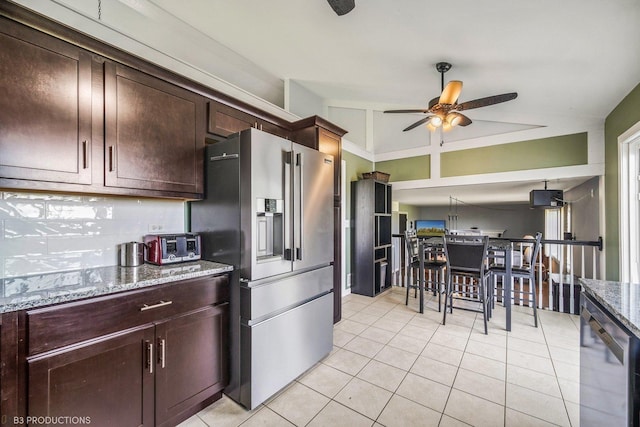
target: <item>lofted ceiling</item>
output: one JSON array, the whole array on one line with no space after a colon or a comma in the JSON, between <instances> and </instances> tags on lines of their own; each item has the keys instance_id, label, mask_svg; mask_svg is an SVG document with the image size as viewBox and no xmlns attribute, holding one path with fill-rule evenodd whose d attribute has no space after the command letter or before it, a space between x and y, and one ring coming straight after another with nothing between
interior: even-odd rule
<instances>
[{"instance_id":1,"label":"lofted ceiling","mask_svg":"<svg viewBox=\"0 0 640 427\"><path fill-rule=\"evenodd\" d=\"M402 129L422 116L418 115L380 115L382 110L424 108L440 91L441 81L434 64L443 60L454 64L444 79L464 81L460 102L516 90L518 98L510 102L467 111L474 124L450 132L445 139L468 146L492 136L498 143L517 140L523 132L550 129L559 124L578 124L602 129L606 116L638 83L640 72L640 2L636 0L549 0L527 1L498 0L442 2L418 0L357 0L353 11L338 17L325 0L113 0L108 2L97 0L13 0L47 14L55 7L71 11L92 22L82 27L76 17L65 18L65 12L58 13L58 18L106 41L119 45L135 39L143 48L132 52L156 61L159 51L180 67L186 64L191 78L214 76L273 104L286 108L286 81L296 82L325 101L325 106L373 110L373 118L387 117L394 125L382 141L364 147L377 155L412 147L402 145ZM394 190L394 199L407 203L455 197L479 198L487 202L526 202L529 193L512 187L539 188L540 178L502 183ZM558 178L556 187L566 190L592 177L587 176ZM420 144L429 143L429 132L422 126L411 131Z\"/></svg>"},{"instance_id":2,"label":"lofted ceiling","mask_svg":"<svg viewBox=\"0 0 640 427\"><path fill-rule=\"evenodd\" d=\"M640 66L637 56L640 46L640 3L636 0L547 0L531 1L487 0L459 0L453 3L416 0L358 0L354 11L338 17L325 0L244 0L231 2L224 0L191 0L184 2L169 0L150 0L155 4L229 48L280 79L294 79L323 98L392 107L420 108L440 92L440 76L435 70L435 63L445 60L453 64L445 80L455 79L464 81L461 102L499 93L518 91L517 100L483 109L482 119L501 121L508 114L538 125L544 116L561 116L569 120L573 117L602 121L612 109L638 82Z\"/></svg>"},{"instance_id":3,"label":"lofted ceiling","mask_svg":"<svg viewBox=\"0 0 640 427\"><path fill-rule=\"evenodd\" d=\"M445 82L454 79L464 81L460 102L517 90L517 100L466 112L476 125L455 130L445 137L451 141L470 139L550 126L559 123L592 123L603 127L605 117L637 85L640 68L637 53L640 49L640 3L636 0L541 0L534 2L500 0L441 2L413 0L357 0L355 10L337 17L325 0L247 0L230 2L222 0L189 0L188 5L170 0L150 0L155 4L280 79L295 81L322 98L343 106L366 106L377 111L398 108L424 108L430 98L440 95L441 81L434 65L442 60L454 65L445 76ZM541 188L540 179L512 182L394 190L394 199L411 204L447 204L450 195L472 203L526 203L530 189ZM587 180L590 176L556 178L554 185L559 189L567 190ZM400 135L370 149L378 153L391 152L400 140ZM420 114L397 118L398 130L419 119ZM412 131L428 134L423 126Z\"/></svg>"}]
</instances>

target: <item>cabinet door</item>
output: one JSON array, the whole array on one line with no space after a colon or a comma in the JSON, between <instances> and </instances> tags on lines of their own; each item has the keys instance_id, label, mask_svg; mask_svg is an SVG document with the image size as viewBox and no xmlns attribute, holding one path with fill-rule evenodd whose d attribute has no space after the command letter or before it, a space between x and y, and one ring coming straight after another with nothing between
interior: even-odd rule
<instances>
[{"instance_id":1,"label":"cabinet door","mask_svg":"<svg viewBox=\"0 0 640 427\"><path fill-rule=\"evenodd\" d=\"M105 186L157 190L184 193L203 193L203 155L205 140L205 122L204 99L196 94L151 76L108 61L105 65Z\"/></svg>"},{"instance_id":2,"label":"cabinet door","mask_svg":"<svg viewBox=\"0 0 640 427\"><path fill-rule=\"evenodd\" d=\"M286 139L290 139L290 132L285 128L269 122L262 120L258 120L258 128L264 131L281 137Z\"/></svg>"},{"instance_id":3,"label":"cabinet door","mask_svg":"<svg viewBox=\"0 0 640 427\"><path fill-rule=\"evenodd\" d=\"M155 347L153 325L77 345L39 356L27 358L28 374L28 417L90 417L91 425L108 426L154 426L153 400Z\"/></svg>"},{"instance_id":4,"label":"cabinet door","mask_svg":"<svg viewBox=\"0 0 640 427\"><path fill-rule=\"evenodd\" d=\"M254 116L218 102L212 101L208 101L208 119L207 132L225 137L249 128L258 128L257 120Z\"/></svg>"},{"instance_id":5,"label":"cabinet door","mask_svg":"<svg viewBox=\"0 0 640 427\"><path fill-rule=\"evenodd\" d=\"M275 124L261 119L227 105L214 101L208 101L208 121L207 130L209 133L227 137L232 134L251 128L255 128L284 138L288 140L290 136L288 130Z\"/></svg>"},{"instance_id":6,"label":"cabinet door","mask_svg":"<svg viewBox=\"0 0 640 427\"><path fill-rule=\"evenodd\" d=\"M79 48L6 19L0 17L0 129L0 177L38 181L85 184L91 184L91 56Z\"/></svg>"},{"instance_id":7,"label":"cabinet door","mask_svg":"<svg viewBox=\"0 0 640 427\"><path fill-rule=\"evenodd\" d=\"M158 353L156 363L156 423L158 425L175 425L173 417L212 396L223 389L228 379L228 348L227 344L228 324L228 303L215 306L211 306L171 320L158 324L156 328Z\"/></svg>"}]
</instances>

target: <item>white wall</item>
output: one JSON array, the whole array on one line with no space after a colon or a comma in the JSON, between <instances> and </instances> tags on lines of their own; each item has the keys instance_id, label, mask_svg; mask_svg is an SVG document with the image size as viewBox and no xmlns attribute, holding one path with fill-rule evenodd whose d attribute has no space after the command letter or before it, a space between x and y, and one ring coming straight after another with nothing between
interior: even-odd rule
<instances>
[{"instance_id":1,"label":"white wall","mask_svg":"<svg viewBox=\"0 0 640 427\"><path fill-rule=\"evenodd\" d=\"M285 109L290 112L300 117L307 117L316 115L323 116L323 99L300 84L290 79L285 82Z\"/></svg>"},{"instance_id":2,"label":"white wall","mask_svg":"<svg viewBox=\"0 0 640 427\"><path fill-rule=\"evenodd\" d=\"M185 207L182 201L100 196L39 193L5 191L0 193L0 278L5 278L118 264L118 244L132 241L141 241L144 234L185 232Z\"/></svg>"},{"instance_id":3,"label":"white wall","mask_svg":"<svg viewBox=\"0 0 640 427\"><path fill-rule=\"evenodd\" d=\"M604 234L600 228L599 204L600 194L600 178L596 177L564 193L563 198L570 206L570 212L569 224L571 232L576 240L591 241L595 241ZM594 253L591 247L585 248L584 257L584 277L593 277L593 259ZM582 252L579 246L573 250L573 262L572 266L574 274L582 276ZM596 258L596 273L598 273L600 268L598 258L603 258L600 253L596 250L595 254Z\"/></svg>"}]
</instances>

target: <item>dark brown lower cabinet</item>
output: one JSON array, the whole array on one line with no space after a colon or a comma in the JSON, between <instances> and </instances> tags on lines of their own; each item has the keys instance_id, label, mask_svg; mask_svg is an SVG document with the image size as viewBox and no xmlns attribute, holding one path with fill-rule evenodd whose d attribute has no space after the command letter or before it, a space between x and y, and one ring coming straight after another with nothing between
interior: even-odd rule
<instances>
[{"instance_id":1,"label":"dark brown lower cabinet","mask_svg":"<svg viewBox=\"0 0 640 427\"><path fill-rule=\"evenodd\" d=\"M117 334L28 359L28 417L77 417L91 422L85 424L104 426L154 426L154 375L149 359L151 346L154 341L154 326L149 326Z\"/></svg>"},{"instance_id":2,"label":"dark brown lower cabinet","mask_svg":"<svg viewBox=\"0 0 640 427\"><path fill-rule=\"evenodd\" d=\"M212 394L219 391L226 385L228 376L226 352L228 331L228 304L211 307L161 323L156 326L157 357L156 380L156 426L173 426L175 418L187 410L197 405Z\"/></svg>"},{"instance_id":3,"label":"dark brown lower cabinet","mask_svg":"<svg viewBox=\"0 0 640 427\"><path fill-rule=\"evenodd\" d=\"M24 315L27 335L19 341L26 343L26 412L21 416L20 405L8 407L26 420L32 419L36 425L72 425L80 423L102 426L174 426L218 399L228 381L228 277L224 275L184 281L120 294L31 310Z\"/></svg>"}]
</instances>

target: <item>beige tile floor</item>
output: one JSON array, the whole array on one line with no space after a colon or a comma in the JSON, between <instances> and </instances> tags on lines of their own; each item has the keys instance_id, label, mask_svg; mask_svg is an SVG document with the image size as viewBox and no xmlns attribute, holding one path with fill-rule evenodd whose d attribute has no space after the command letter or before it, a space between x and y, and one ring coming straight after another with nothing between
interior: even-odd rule
<instances>
[{"instance_id":1,"label":"beige tile floor","mask_svg":"<svg viewBox=\"0 0 640 427\"><path fill-rule=\"evenodd\" d=\"M504 307L496 307L488 335L483 334L482 314L459 310L447 316L447 325L443 327L436 301L428 300L424 314L417 313L417 301L412 298L408 307L404 305L404 288L393 288L374 298L351 294L343 297L343 320L334 326L334 348L331 354L278 394L252 411L246 411L226 396L183 423L180 427L281 426L519 426L579 426L579 316L539 310L539 328L534 328L531 308L513 307L512 332L505 332Z\"/></svg>"}]
</instances>

